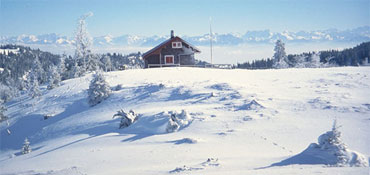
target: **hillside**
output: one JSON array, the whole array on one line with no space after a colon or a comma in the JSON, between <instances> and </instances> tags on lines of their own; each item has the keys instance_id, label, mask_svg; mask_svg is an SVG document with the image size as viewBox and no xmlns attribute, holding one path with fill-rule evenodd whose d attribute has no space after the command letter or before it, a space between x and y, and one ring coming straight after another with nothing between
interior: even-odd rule
<instances>
[{"instance_id":1,"label":"hillside","mask_svg":"<svg viewBox=\"0 0 370 175\"><path fill-rule=\"evenodd\" d=\"M331 129L334 118L341 125L342 139L349 149L360 152L368 162L370 154L370 98L370 67L341 67L320 69L242 70L228 70L193 68L172 68L128 70L105 73L108 82L113 88L120 84L124 88L114 91L108 99L91 108L87 103L87 91L92 75L64 81L60 87L50 90L42 86L42 96L38 99L31 99L26 95L22 95L7 103L10 127L4 121L0 125L0 174L39 174L43 175L68 174L282 174L367 174L370 167L331 167L329 162L316 161L309 157L304 157L299 160L289 158L299 155L312 143L317 143L317 137ZM127 128L119 129L119 119L111 119L120 108L126 111L133 110L139 114L139 119ZM186 119L177 132L167 133L166 127L172 112L187 111ZM31 143L32 153L22 155L20 151L26 136ZM44 115L52 115L50 119L44 120ZM9 136L7 129L11 132Z\"/></svg>"}]
</instances>

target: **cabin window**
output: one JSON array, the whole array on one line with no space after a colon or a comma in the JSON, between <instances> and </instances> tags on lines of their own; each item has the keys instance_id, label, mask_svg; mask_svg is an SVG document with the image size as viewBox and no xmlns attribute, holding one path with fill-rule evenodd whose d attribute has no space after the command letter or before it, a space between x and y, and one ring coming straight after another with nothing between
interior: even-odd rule
<instances>
[{"instance_id":1,"label":"cabin window","mask_svg":"<svg viewBox=\"0 0 370 175\"><path fill-rule=\"evenodd\" d=\"M165 64L174 64L174 55L165 55Z\"/></svg>"},{"instance_id":2,"label":"cabin window","mask_svg":"<svg viewBox=\"0 0 370 175\"><path fill-rule=\"evenodd\" d=\"M172 42L172 48L182 48L182 42Z\"/></svg>"}]
</instances>

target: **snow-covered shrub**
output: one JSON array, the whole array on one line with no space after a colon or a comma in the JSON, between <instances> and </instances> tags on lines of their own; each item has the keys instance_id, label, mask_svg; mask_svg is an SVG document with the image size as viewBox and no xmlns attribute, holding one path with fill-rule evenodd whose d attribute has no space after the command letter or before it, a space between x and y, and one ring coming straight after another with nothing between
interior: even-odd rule
<instances>
[{"instance_id":1,"label":"snow-covered shrub","mask_svg":"<svg viewBox=\"0 0 370 175\"><path fill-rule=\"evenodd\" d=\"M171 116L169 120L166 128L166 132L170 133L172 132L176 132L180 127L178 123L178 121L175 114L171 114Z\"/></svg>"},{"instance_id":2,"label":"snow-covered shrub","mask_svg":"<svg viewBox=\"0 0 370 175\"><path fill-rule=\"evenodd\" d=\"M182 127L188 125L191 120L191 116L189 116L187 112L184 110L182 110L181 113L171 112L170 113L170 118L167 125L166 130L166 132L171 133L171 132L175 132Z\"/></svg>"},{"instance_id":3,"label":"snow-covered shrub","mask_svg":"<svg viewBox=\"0 0 370 175\"><path fill-rule=\"evenodd\" d=\"M104 76L100 73L96 73L90 83L88 91L88 104L89 102L90 106L93 106L101 102L109 97L111 93L111 90L107 82L106 81Z\"/></svg>"},{"instance_id":4,"label":"snow-covered shrub","mask_svg":"<svg viewBox=\"0 0 370 175\"><path fill-rule=\"evenodd\" d=\"M31 152L32 150L30 147L30 143L27 138L25 138L23 147L22 148L22 154L27 154Z\"/></svg>"},{"instance_id":5,"label":"snow-covered shrub","mask_svg":"<svg viewBox=\"0 0 370 175\"><path fill-rule=\"evenodd\" d=\"M318 140L318 144L312 144L311 148L312 147L316 148L315 147L327 152L331 155L332 155L337 159L333 162L335 162L334 166L368 166L368 163L366 159L360 154L356 152L349 150L345 144L343 142L341 138L341 132L337 129L341 127L339 125L338 127L336 120L334 120L333 126L331 131L329 131L319 136Z\"/></svg>"},{"instance_id":6,"label":"snow-covered shrub","mask_svg":"<svg viewBox=\"0 0 370 175\"><path fill-rule=\"evenodd\" d=\"M272 166L279 166L297 164L310 164L308 165L317 164L322 164L330 166L345 166L368 167L369 165L368 160L364 156L357 152L348 149L341 139L341 134L338 128L339 128L335 120L331 131L329 131L319 136L318 143L311 143L305 150L298 154L294 156L280 162L272 164Z\"/></svg>"},{"instance_id":7,"label":"snow-covered shrub","mask_svg":"<svg viewBox=\"0 0 370 175\"><path fill-rule=\"evenodd\" d=\"M138 119L138 115L132 110L131 110L127 113L123 110L122 109L116 113L113 117L113 118L117 117L117 116L121 118L120 124L119 127L120 129L123 128L127 127L131 125L133 123Z\"/></svg>"}]
</instances>

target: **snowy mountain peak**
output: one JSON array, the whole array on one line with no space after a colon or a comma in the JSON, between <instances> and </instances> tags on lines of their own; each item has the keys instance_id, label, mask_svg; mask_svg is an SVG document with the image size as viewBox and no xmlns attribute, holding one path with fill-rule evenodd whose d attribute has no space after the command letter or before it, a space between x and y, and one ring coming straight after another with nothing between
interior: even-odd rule
<instances>
[{"instance_id":1,"label":"snowy mountain peak","mask_svg":"<svg viewBox=\"0 0 370 175\"><path fill-rule=\"evenodd\" d=\"M289 31L277 32L272 32L269 30L248 31L243 34L237 33L228 33L224 34L214 33L213 38L215 45L236 45L246 43L272 43L279 39L281 39L286 42L321 42L325 41L338 42L363 42L370 41L370 25L353 29L341 31L334 29L311 31L305 31L293 32ZM108 34L103 36L93 38L94 45L99 46L107 45L130 46L154 46L169 38L169 36L145 36L129 35L113 36ZM73 43L74 39L52 33L51 34L39 35L23 35L11 37L3 36L0 37L0 43L5 44L44 44L67 45ZM195 36L181 36L186 40L195 45L208 45L210 37L208 33L203 35Z\"/></svg>"}]
</instances>

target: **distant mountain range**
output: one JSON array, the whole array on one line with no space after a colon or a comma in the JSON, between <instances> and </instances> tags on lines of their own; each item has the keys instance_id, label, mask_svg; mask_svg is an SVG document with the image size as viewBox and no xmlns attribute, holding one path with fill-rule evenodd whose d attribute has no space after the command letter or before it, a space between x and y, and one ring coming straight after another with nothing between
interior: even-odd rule
<instances>
[{"instance_id":1,"label":"distant mountain range","mask_svg":"<svg viewBox=\"0 0 370 175\"><path fill-rule=\"evenodd\" d=\"M326 41L337 42L361 42L370 41L370 25L353 29L340 31L336 29L321 30L313 31L307 31L291 32L287 31L281 32L271 32L270 30L248 31L243 34L232 34L234 33L220 34L217 33L213 34L213 43L216 45L237 45L247 43L272 43L279 39L281 39L286 42L322 42ZM106 36L94 37L93 40L93 44L98 47L109 46L154 46L169 38L169 36L148 36L124 35L115 37L110 35L104 35ZM5 36L0 36L0 44L19 44L30 45L34 44L49 45L72 45L75 40L71 37L61 36L57 34L53 33L52 34L36 35ZM187 41L197 46L209 45L209 34L206 34L198 36L179 36Z\"/></svg>"}]
</instances>

